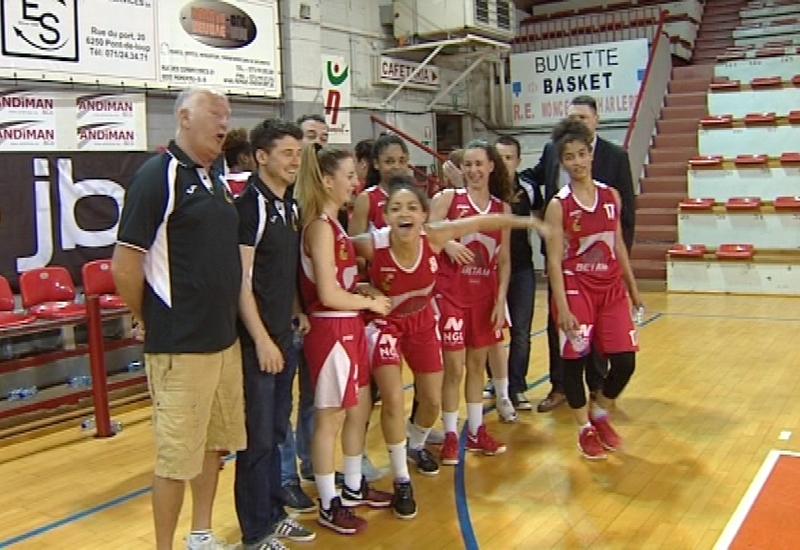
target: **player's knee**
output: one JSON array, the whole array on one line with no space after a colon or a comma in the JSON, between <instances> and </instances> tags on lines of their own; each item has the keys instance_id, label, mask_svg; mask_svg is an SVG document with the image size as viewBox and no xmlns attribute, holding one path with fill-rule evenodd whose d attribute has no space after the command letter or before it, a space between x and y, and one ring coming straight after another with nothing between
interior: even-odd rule
<instances>
[{"instance_id":1,"label":"player's knee","mask_svg":"<svg viewBox=\"0 0 800 550\"><path fill-rule=\"evenodd\" d=\"M580 409L586 405L586 396L583 379L583 375L585 363L585 358L577 359L563 359L563 379L564 391L570 408L575 409Z\"/></svg>"},{"instance_id":2,"label":"player's knee","mask_svg":"<svg viewBox=\"0 0 800 550\"><path fill-rule=\"evenodd\" d=\"M631 378L635 370L635 366L636 356L635 352L625 352L608 355L611 367L605 381L603 391L604 395L610 399L616 399L627 385Z\"/></svg>"}]
</instances>

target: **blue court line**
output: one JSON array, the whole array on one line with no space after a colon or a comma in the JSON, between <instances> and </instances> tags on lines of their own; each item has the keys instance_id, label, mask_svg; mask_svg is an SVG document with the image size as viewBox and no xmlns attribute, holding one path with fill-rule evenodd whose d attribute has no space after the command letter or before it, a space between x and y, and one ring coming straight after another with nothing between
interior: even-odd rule
<instances>
[{"instance_id":1,"label":"blue court line","mask_svg":"<svg viewBox=\"0 0 800 550\"><path fill-rule=\"evenodd\" d=\"M465 422L459 437L458 462L455 468L454 481L454 486L455 502L458 520L461 533L464 544L465 550L479 550L479 547L469 513L469 508L466 495L465 482L465 470L464 465L465 461L466 449L465 450L468 428L468 423ZM541 377L527 386L528 390L532 389L549 380L549 374ZM483 411L484 415L495 409L495 405L484 407ZM542 334L547 329L538 331L533 334Z\"/></svg>"}]
</instances>

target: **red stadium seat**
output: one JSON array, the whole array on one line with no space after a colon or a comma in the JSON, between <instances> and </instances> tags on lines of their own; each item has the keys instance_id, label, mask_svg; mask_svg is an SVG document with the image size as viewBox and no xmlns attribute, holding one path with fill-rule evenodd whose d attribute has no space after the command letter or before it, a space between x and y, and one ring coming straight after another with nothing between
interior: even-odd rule
<instances>
[{"instance_id":1,"label":"red stadium seat","mask_svg":"<svg viewBox=\"0 0 800 550\"><path fill-rule=\"evenodd\" d=\"M786 152L781 154L780 161L783 164L793 164L800 163L800 152Z\"/></svg>"},{"instance_id":2,"label":"red stadium seat","mask_svg":"<svg viewBox=\"0 0 800 550\"><path fill-rule=\"evenodd\" d=\"M715 81L711 82L710 86L710 90L715 92L728 91L736 91L740 90L741 86L741 82L738 80L723 80L719 81Z\"/></svg>"},{"instance_id":3,"label":"red stadium seat","mask_svg":"<svg viewBox=\"0 0 800 550\"><path fill-rule=\"evenodd\" d=\"M116 287L111 272L111 261L106 259L88 262L82 266L82 277L84 289L86 295L98 295L101 308L106 309L116 309L125 308L126 305L122 299L117 293Z\"/></svg>"},{"instance_id":4,"label":"red stadium seat","mask_svg":"<svg viewBox=\"0 0 800 550\"><path fill-rule=\"evenodd\" d=\"M706 252L706 246L702 244L677 244L669 249L668 254L672 257L702 257Z\"/></svg>"},{"instance_id":5,"label":"red stadium seat","mask_svg":"<svg viewBox=\"0 0 800 550\"><path fill-rule=\"evenodd\" d=\"M785 55L785 49L781 47L779 48L761 48L756 51L755 56L758 57L770 57L781 56Z\"/></svg>"},{"instance_id":6,"label":"red stadium seat","mask_svg":"<svg viewBox=\"0 0 800 550\"><path fill-rule=\"evenodd\" d=\"M28 314L14 311L15 307L14 297L9 284L5 277L0 276L0 329L12 328L28 324L36 320L36 316Z\"/></svg>"},{"instance_id":7,"label":"red stadium seat","mask_svg":"<svg viewBox=\"0 0 800 550\"><path fill-rule=\"evenodd\" d=\"M723 115L713 115L706 117L702 118L700 122L703 127L713 127L728 126L732 126L733 122L733 116L729 114Z\"/></svg>"},{"instance_id":8,"label":"red stadium seat","mask_svg":"<svg viewBox=\"0 0 800 550\"><path fill-rule=\"evenodd\" d=\"M717 249L715 254L718 259L752 259L754 254L754 246L751 244L721 244Z\"/></svg>"},{"instance_id":9,"label":"red stadium seat","mask_svg":"<svg viewBox=\"0 0 800 550\"><path fill-rule=\"evenodd\" d=\"M792 85L796 86L800 86L800 75L796 75L792 77L791 81Z\"/></svg>"},{"instance_id":10,"label":"red stadium seat","mask_svg":"<svg viewBox=\"0 0 800 550\"><path fill-rule=\"evenodd\" d=\"M712 210L715 202L714 198L687 198L679 203L679 210L706 211Z\"/></svg>"},{"instance_id":11,"label":"red stadium seat","mask_svg":"<svg viewBox=\"0 0 800 550\"><path fill-rule=\"evenodd\" d=\"M38 318L66 320L83 317L85 313L85 306L74 303L75 295L75 289L74 284L67 270L62 267L55 266L33 269L20 275L20 284L23 306Z\"/></svg>"},{"instance_id":12,"label":"red stadium seat","mask_svg":"<svg viewBox=\"0 0 800 550\"><path fill-rule=\"evenodd\" d=\"M776 197L773 203L774 208L777 210L800 210L800 196L783 196L781 197Z\"/></svg>"},{"instance_id":13,"label":"red stadium seat","mask_svg":"<svg viewBox=\"0 0 800 550\"><path fill-rule=\"evenodd\" d=\"M750 82L751 88L763 88L782 87L782 80L780 76L772 76L770 77L761 77L753 78Z\"/></svg>"},{"instance_id":14,"label":"red stadium seat","mask_svg":"<svg viewBox=\"0 0 800 550\"><path fill-rule=\"evenodd\" d=\"M756 210L760 209L761 203L761 199L758 197L731 197L726 201L725 206L726 210Z\"/></svg>"},{"instance_id":15,"label":"red stadium seat","mask_svg":"<svg viewBox=\"0 0 800 550\"><path fill-rule=\"evenodd\" d=\"M744 124L774 124L777 119L775 112L765 112L763 113L752 113L745 115L744 120Z\"/></svg>"},{"instance_id":16,"label":"red stadium seat","mask_svg":"<svg viewBox=\"0 0 800 550\"><path fill-rule=\"evenodd\" d=\"M689 160L689 165L693 167L710 166L721 166L723 162L723 156L719 155L710 155L708 156L702 156L694 157Z\"/></svg>"},{"instance_id":17,"label":"red stadium seat","mask_svg":"<svg viewBox=\"0 0 800 550\"><path fill-rule=\"evenodd\" d=\"M788 121L791 123L796 124L800 123L800 110L791 110L788 116Z\"/></svg>"},{"instance_id":18,"label":"red stadium seat","mask_svg":"<svg viewBox=\"0 0 800 550\"><path fill-rule=\"evenodd\" d=\"M744 165L764 165L768 163L768 156L761 154L759 155L738 155L735 159L735 165L739 166Z\"/></svg>"}]
</instances>

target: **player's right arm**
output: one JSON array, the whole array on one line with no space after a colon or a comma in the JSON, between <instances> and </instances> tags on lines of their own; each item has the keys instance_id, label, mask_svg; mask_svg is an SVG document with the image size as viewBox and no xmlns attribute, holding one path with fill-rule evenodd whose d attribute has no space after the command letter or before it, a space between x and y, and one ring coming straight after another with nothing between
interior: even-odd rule
<instances>
[{"instance_id":1,"label":"player's right arm","mask_svg":"<svg viewBox=\"0 0 800 550\"><path fill-rule=\"evenodd\" d=\"M577 320L571 312L567 300L562 267L564 244L563 219L563 210L559 200L553 200L547 207L545 215L545 221L550 228L549 235L546 241L547 258L549 282L558 313L558 325L564 332L577 330L578 326Z\"/></svg>"},{"instance_id":2,"label":"player's right arm","mask_svg":"<svg viewBox=\"0 0 800 550\"><path fill-rule=\"evenodd\" d=\"M307 228L308 236L305 243L313 243L307 251L311 258L318 295L323 305L328 309L346 311L370 310L381 315L387 315L390 309L390 302L388 298L382 297L373 298L348 292L339 286L336 275L337 271L334 252L335 242L333 230L328 223L319 219L313 221Z\"/></svg>"},{"instance_id":3,"label":"player's right arm","mask_svg":"<svg viewBox=\"0 0 800 550\"><path fill-rule=\"evenodd\" d=\"M454 190L450 189L441 192L434 196L431 202L428 221L431 225L447 219L447 215L455 195ZM454 262L459 265L466 265L471 264L474 260L474 254L464 245L452 239L441 245L441 248L450 258Z\"/></svg>"}]
</instances>

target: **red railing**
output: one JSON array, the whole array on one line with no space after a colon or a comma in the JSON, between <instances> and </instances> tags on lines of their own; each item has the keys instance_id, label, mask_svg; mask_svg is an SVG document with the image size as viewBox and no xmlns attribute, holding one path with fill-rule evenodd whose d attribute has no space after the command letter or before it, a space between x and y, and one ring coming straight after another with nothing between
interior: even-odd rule
<instances>
[{"instance_id":1,"label":"red railing","mask_svg":"<svg viewBox=\"0 0 800 550\"><path fill-rule=\"evenodd\" d=\"M655 38L651 46L649 57L645 72L636 101L632 116L623 144L623 148L627 150L637 121L643 100L644 92L647 88L656 52L661 40L667 39L663 35L667 15L667 11L661 11L659 18Z\"/></svg>"},{"instance_id":2,"label":"red railing","mask_svg":"<svg viewBox=\"0 0 800 550\"><path fill-rule=\"evenodd\" d=\"M447 160L447 156L441 154L432 149L413 137L378 117L374 115L370 116L372 122L386 129L409 143L413 146L432 156L434 160L442 163ZM417 166L411 166L418 180L423 180L426 184L426 189L429 196L431 196L439 189L438 169L431 174L416 167Z\"/></svg>"}]
</instances>

